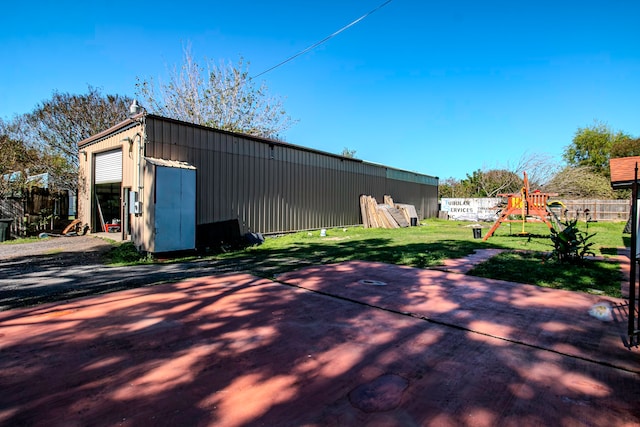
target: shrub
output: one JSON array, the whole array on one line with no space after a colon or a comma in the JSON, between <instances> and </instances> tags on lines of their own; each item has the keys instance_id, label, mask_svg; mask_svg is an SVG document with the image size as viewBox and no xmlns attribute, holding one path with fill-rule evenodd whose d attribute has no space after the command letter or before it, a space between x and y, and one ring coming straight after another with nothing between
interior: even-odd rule
<instances>
[{"instance_id":1,"label":"shrub","mask_svg":"<svg viewBox=\"0 0 640 427\"><path fill-rule=\"evenodd\" d=\"M551 256L562 262L575 263L580 263L589 255L596 255L591 249L595 242L587 242L597 233L588 234L579 230L577 226L578 219L563 222L564 227L560 232L555 229L551 229L551 233L550 237L554 246Z\"/></svg>"}]
</instances>

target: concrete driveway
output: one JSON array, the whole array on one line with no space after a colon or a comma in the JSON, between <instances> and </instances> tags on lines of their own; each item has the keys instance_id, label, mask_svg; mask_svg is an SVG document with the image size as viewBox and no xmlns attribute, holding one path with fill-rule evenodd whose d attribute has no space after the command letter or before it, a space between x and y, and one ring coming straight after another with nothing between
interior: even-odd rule
<instances>
[{"instance_id":1,"label":"concrete driveway","mask_svg":"<svg viewBox=\"0 0 640 427\"><path fill-rule=\"evenodd\" d=\"M612 321L604 322L588 314L601 297L553 290L438 271L422 270L376 263L352 262L304 269L279 276L277 283L245 274L224 274L0 313L0 424L56 426L90 425L299 426L627 426L640 425L640 360L638 349L624 347L626 301L604 298L612 307Z\"/></svg>"}]
</instances>

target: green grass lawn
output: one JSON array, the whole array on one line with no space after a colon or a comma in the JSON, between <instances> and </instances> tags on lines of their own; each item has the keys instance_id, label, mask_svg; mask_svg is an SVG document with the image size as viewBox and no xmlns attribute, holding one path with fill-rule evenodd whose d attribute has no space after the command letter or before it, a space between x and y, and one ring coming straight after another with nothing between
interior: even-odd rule
<instances>
[{"instance_id":1,"label":"green grass lawn","mask_svg":"<svg viewBox=\"0 0 640 427\"><path fill-rule=\"evenodd\" d=\"M446 258L459 258L471 254L475 249L488 248L506 249L506 252L480 265L469 273L483 277L507 280L575 291L598 292L619 298L621 274L618 264L610 261L588 260L581 265L568 265L547 259L547 254L553 250L547 225L525 223L525 230L529 235L521 237L522 223L503 224L486 242L474 238L470 223L439 220L426 220L421 227L398 229L370 229L356 228L327 230L327 237L321 237L319 231L297 233L275 238L268 238L263 245L250 248L244 251L222 255L222 259L249 256L258 265L269 265L267 271L273 274L299 268L301 263L305 265L330 263L352 260L377 261L424 268L440 265ZM596 235L592 238L596 254L606 257L616 255L616 248L626 246L622 231L624 223L599 222L587 224L583 222L578 225L581 230ZM493 224L483 224L483 236Z\"/></svg>"},{"instance_id":2,"label":"green grass lawn","mask_svg":"<svg viewBox=\"0 0 640 427\"><path fill-rule=\"evenodd\" d=\"M470 274L491 278L507 280L575 291L600 292L615 297L620 296L620 284L621 274L618 264L613 262L588 260L582 265L561 264L545 257L553 248L548 227L543 224L525 224L525 230L530 234L524 237L516 235L522 231L522 223L503 224L486 243L479 239L473 239L472 223L431 219L423 222L421 226L401 229L364 229L360 227L328 229L326 235L322 237L319 230L268 237L262 245L212 256L212 260L240 265L243 270L262 277L274 277L278 274L306 266L357 260L382 262L422 268L434 267L442 264L445 259L466 257L476 249L489 248L505 249L506 252L476 267ZM626 246L623 234L624 223L589 223L588 233L597 233L592 239L596 254L606 257L616 255L616 248ZM131 251L127 251L126 263L133 263ZM482 232L484 236L492 224L484 223ZM587 224L583 221L579 225L580 231L587 231Z\"/></svg>"},{"instance_id":3,"label":"green grass lawn","mask_svg":"<svg viewBox=\"0 0 640 427\"><path fill-rule=\"evenodd\" d=\"M532 284L545 287L601 294L620 298L620 283L622 276L618 263L597 259L588 259L578 265L568 265L548 258L547 253L553 250L546 226L539 224L534 225L539 229L540 237L525 238L509 236L508 226L502 226L499 233L487 241L510 250L490 259L471 270L468 274L477 276ZM625 223L600 222L587 224L582 221L579 225L580 230L589 234L595 234L591 239L594 243L594 251L597 255L607 258L617 255L617 248L628 246L629 237L622 234ZM533 229L530 224L526 224L526 230ZM516 231L516 224L512 224L512 230ZM517 230L522 231L521 223ZM518 251L513 249L527 249Z\"/></svg>"}]
</instances>

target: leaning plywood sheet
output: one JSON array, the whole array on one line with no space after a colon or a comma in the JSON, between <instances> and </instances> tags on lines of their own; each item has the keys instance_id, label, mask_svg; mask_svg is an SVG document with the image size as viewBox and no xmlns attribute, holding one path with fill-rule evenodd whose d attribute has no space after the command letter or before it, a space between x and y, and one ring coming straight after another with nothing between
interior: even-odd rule
<instances>
[{"instance_id":1,"label":"leaning plywood sheet","mask_svg":"<svg viewBox=\"0 0 640 427\"><path fill-rule=\"evenodd\" d=\"M410 225L411 223L411 219L415 217L416 224L418 217L417 212L414 205L395 203L395 207L402 211L402 212L409 223Z\"/></svg>"},{"instance_id":2,"label":"leaning plywood sheet","mask_svg":"<svg viewBox=\"0 0 640 427\"><path fill-rule=\"evenodd\" d=\"M377 213L377 203L374 197L364 195L360 195L360 205L363 224L364 228L380 228L380 220Z\"/></svg>"},{"instance_id":3,"label":"leaning plywood sheet","mask_svg":"<svg viewBox=\"0 0 640 427\"><path fill-rule=\"evenodd\" d=\"M360 198L360 208L363 226L365 228L370 228L370 224L368 216L367 201L367 197L369 197L365 195L361 195Z\"/></svg>"},{"instance_id":4,"label":"leaning plywood sheet","mask_svg":"<svg viewBox=\"0 0 640 427\"><path fill-rule=\"evenodd\" d=\"M393 208L385 204L381 204L383 205L378 205L377 210L379 216L384 224L384 228L398 228L400 227L395 218L390 212Z\"/></svg>"},{"instance_id":5,"label":"leaning plywood sheet","mask_svg":"<svg viewBox=\"0 0 640 427\"><path fill-rule=\"evenodd\" d=\"M392 216L399 227L409 227L410 225L410 220L407 220L407 219L404 214L400 209L390 207L388 210L389 214Z\"/></svg>"},{"instance_id":6,"label":"leaning plywood sheet","mask_svg":"<svg viewBox=\"0 0 640 427\"><path fill-rule=\"evenodd\" d=\"M367 212L370 225L371 228L378 228L382 227L381 220L377 212L377 203L374 197L368 197L367 202Z\"/></svg>"}]
</instances>

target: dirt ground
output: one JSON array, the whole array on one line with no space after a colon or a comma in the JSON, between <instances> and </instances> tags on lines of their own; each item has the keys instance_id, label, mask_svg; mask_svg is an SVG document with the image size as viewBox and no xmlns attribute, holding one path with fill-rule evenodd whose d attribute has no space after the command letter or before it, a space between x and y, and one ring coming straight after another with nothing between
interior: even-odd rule
<instances>
[{"instance_id":1,"label":"dirt ground","mask_svg":"<svg viewBox=\"0 0 640 427\"><path fill-rule=\"evenodd\" d=\"M30 243L16 244L4 244L0 245L0 261L4 263L10 260L17 262L27 270L30 264L42 259L47 259L61 266L66 265L72 266L89 262L90 263L100 262L101 257L113 246L105 240L91 236L63 236L61 237L51 237Z\"/></svg>"}]
</instances>

